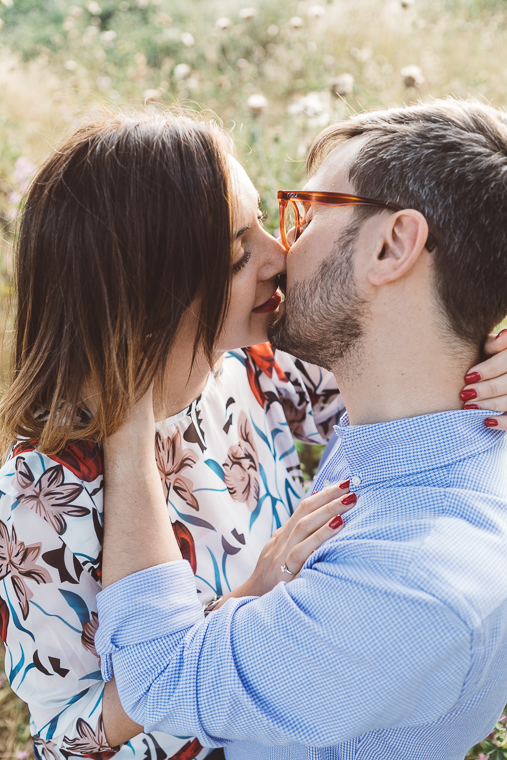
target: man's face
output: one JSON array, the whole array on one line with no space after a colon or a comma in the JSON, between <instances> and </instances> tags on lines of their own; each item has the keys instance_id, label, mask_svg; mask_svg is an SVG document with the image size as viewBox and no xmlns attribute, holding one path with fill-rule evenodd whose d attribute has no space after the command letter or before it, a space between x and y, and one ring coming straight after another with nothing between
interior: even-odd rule
<instances>
[{"instance_id":1,"label":"man's face","mask_svg":"<svg viewBox=\"0 0 507 760\"><path fill-rule=\"evenodd\" d=\"M358 292L354 279L354 265L357 239L361 226L353 223L354 207L330 207L308 204L305 208L304 231L287 255L287 283L286 300L280 316L269 328L268 335L275 347L293 354L302 359L330 369L335 369L344 363L359 346L365 315L365 301ZM363 138L354 138L338 146L324 161L318 171L305 186L305 190L338 192L354 194L355 190L348 179L348 170L363 142Z\"/></svg>"}]
</instances>

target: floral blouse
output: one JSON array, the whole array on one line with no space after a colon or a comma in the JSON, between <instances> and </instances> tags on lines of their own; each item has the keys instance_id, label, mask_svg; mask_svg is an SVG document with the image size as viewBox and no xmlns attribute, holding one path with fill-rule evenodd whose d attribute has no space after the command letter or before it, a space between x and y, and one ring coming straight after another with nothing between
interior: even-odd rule
<instances>
[{"instance_id":1,"label":"floral blouse","mask_svg":"<svg viewBox=\"0 0 507 760\"><path fill-rule=\"evenodd\" d=\"M43 456L31 442L17 443L0 473L0 629L6 648L5 667L13 690L29 705L35 758L49 760L74 757L152 760L205 758L207 752L194 737L173 737L159 732L138 735L119 749L108 746L102 723L103 684L93 638L97 627L96 596L100 590L103 501L103 477L100 447L88 442L72 442L56 456ZM344 407L332 374L299 361L264 344L225 354L220 371L211 375L203 394L185 410L157 425L155 452L173 526L183 555L190 562L203 603L238 586L251 575L263 545L292 512L303 494L301 471L293 439L324 444Z\"/></svg>"}]
</instances>

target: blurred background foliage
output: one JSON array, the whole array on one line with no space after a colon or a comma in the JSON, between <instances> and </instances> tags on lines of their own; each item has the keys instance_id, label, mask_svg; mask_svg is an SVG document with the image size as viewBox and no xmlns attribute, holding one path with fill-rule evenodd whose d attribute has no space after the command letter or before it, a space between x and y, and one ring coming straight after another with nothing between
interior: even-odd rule
<instances>
[{"instance_id":1,"label":"blurred background foliage","mask_svg":"<svg viewBox=\"0 0 507 760\"><path fill-rule=\"evenodd\" d=\"M219 116L235 136L238 153L259 190L271 231L277 228L276 189L299 187L304 180L304 156L315 135L325 126L358 110L396 105L424 98L447 96L475 97L503 108L507 103L507 0L222 0L0 0L0 314L5 329L0 374L5 376L9 354L9 298L13 294L12 249L22 197L38 165L63 136L98 107L156 109L180 102L193 109L209 108ZM0 684L0 756L22 760L31 754L27 712L2 680ZM507 738L503 719L484 743L472 749L468 759L507 759ZM299 447L306 476L311 479L321 450Z\"/></svg>"}]
</instances>

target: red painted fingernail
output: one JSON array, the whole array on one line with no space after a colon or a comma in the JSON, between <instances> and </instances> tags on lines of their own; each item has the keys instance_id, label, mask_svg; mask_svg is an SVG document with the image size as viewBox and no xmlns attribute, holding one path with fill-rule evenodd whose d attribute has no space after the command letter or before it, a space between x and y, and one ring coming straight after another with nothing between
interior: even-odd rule
<instances>
[{"instance_id":1,"label":"red painted fingernail","mask_svg":"<svg viewBox=\"0 0 507 760\"><path fill-rule=\"evenodd\" d=\"M340 483L339 484L339 488L343 490L347 489L350 485L350 479L348 479Z\"/></svg>"},{"instance_id":2,"label":"red painted fingernail","mask_svg":"<svg viewBox=\"0 0 507 760\"><path fill-rule=\"evenodd\" d=\"M329 522L329 527L333 530L337 529L343 525L343 520L341 516L337 515Z\"/></svg>"},{"instance_id":3,"label":"red painted fingernail","mask_svg":"<svg viewBox=\"0 0 507 760\"><path fill-rule=\"evenodd\" d=\"M464 409L479 409L480 407L476 404L465 404L464 407Z\"/></svg>"},{"instance_id":4,"label":"red painted fingernail","mask_svg":"<svg viewBox=\"0 0 507 760\"><path fill-rule=\"evenodd\" d=\"M494 427L498 426L498 421L494 418L487 418L484 423L486 427Z\"/></svg>"},{"instance_id":5,"label":"red painted fingernail","mask_svg":"<svg viewBox=\"0 0 507 760\"><path fill-rule=\"evenodd\" d=\"M496 336L496 338L497 338L506 333L507 333L507 329L504 329L500 331Z\"/></svg>"},{"instance_id":6,"label":"red painted fingernail","mask_svg":"<svg viewBox=\"0 0 507 760\"><path fill-rule=\"evenodd\" d=\"M352 493L348 494L348 495L341 499L341 503L345 506L348 506L356 503L357 499L357 498L356 494Z\"/></svg>"},{"instance_id":7,"label":"red painted fingernail","mask_svg":"<svg viewBox=\"0 0 507 760\"><path fill-rule=\"evenodd\" d=\"M479 372L474 371L465 375L464 379L467 385L468 384L472 384L481 381L481 376Z\"/></svg>"},{"instance_id":8,"label":"red painted fingernail","mask_svg":"<svg viewBox=\"0 0 507 760\"><path fill-rule=\"evenodd\" d=\"M465 389L460 392L460 396L463 401L469 401L469 400L477 398L477 390L473 388L469 388L471 389Z\"/></svg>"}]
</instances>

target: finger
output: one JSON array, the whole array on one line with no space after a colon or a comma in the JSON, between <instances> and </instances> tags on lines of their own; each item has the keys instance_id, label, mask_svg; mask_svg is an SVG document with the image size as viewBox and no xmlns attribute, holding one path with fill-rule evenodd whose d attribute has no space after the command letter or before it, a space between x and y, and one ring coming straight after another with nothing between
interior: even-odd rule
<instances>
[{"instance_id":1,"label":"finger","mask_svg":"<svg viewBox=\"0 0 507 760\"><path fill-rule=\"evenodd\" d=\"M504 431L507 430L507 415L500 415L502 416L497 416L485 419L484 423L486 427L500 431Z\"/></svg>"},{"instance_id":2,"label":"finger","mask_svg":"<svg viewBox=\"0 0 507 760\"><path fill-rule=\"evenodd\" d=\"M491 356L487 360L471 367L465 376L465 382L470 383L474 383L496 377L507 372L507 330L503 330L495 336L489 336L486 342L484 349L485 353Z\"/></svg>"},{"instance_id":3,"label":"finger","mask_svg":"<svg viewBox=\"0 0 507 760\"><path fill-rule=\"evenodd\" d=\"M471 402L465 403L463 409L480 409L490 411L495 411L504 413L507 412L507 393L496 397L483 399L475 399Z\"/></svg>"},{"instance_id":4,"label":"finger","mask_svg":"<svg viewBox=\"0 0 507 760\"><path fill-rule=\"evenodd\" d=\"M308 514L315 510L347 493L349 489L350 481L347 480L340 483L327 487L321 491L314 494L306 498L301 502L288 522L297 522L303 515Z\"/></svg>"},{"instance_id":5,"label":"finger","mask_svg":"<svg viewBox=\"0 0 507 760\"><path fill-rule=\"evenodd\" d=\"M304 541L310 536L335 518L334 517L343 515L351 509L357 502L357 496L353 493L348 493L337 499L324 505L299 519L291 531L284 548L285 554L298 544Z\"/></svg>"},{"instance_id":6,"label":"finger","mask_svg":"<svg viewBox=\"0 0 507 760\"><path fill-rule=\"evenodd\" d=\"M487 401L494 399L498 399L507 394L507 374L502 376L481 382L468 385L460 392L461 399L466 403L470 403L475 404L479 401L483 404L482 408L507 411L505 408L493 407L485 405Z\"/></svg>"},{"instance_id":7,"label":"finger","mask_svg":"<svg viewBox=\"0 0 507 760\"><path fill-rule=\"evenodd\" d=\"M484 351L488 356L496 354L506 349L507 347L507 329L504 329L494 335L489 335L484 346Z\"/></svg>"},{"instance_id":8,"label":"finger","mask_svg":"<svg viewBox=\"0 0 507 760\"><path fill-rule=\"evenodd\" d=\"M300 571L309 556L321 546L326 541L330 538L338 534L344 527L343 520L340 515L336 515L303 541L295 545L289 552L285 561L286 567L296 576Z\"/></svg>"}]
</instances>

